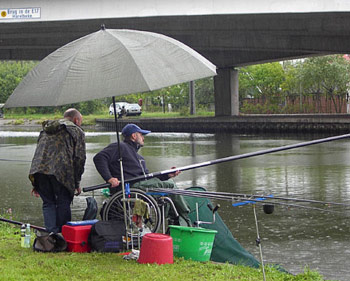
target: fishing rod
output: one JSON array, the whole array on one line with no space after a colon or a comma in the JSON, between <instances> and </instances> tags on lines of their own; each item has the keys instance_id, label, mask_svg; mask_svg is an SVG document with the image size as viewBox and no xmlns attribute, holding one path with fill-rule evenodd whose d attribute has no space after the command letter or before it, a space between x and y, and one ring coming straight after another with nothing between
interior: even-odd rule
<instances>
[{"instance_id":1,"label":"fishing rod","mask_svg":"<svg viewBox=\"0 0 350 281\"><path fill-rule=\"evenodd\" d=\"M228 197L228 198L235 197L239 197L246 200L252 198L264 197L268 196L263 194L259 195L250 194L234 193L220 192L202 191L198 191L180 190L181 194L185 195L185 193L196 193L211 196L209 195ZM273 196L274 197L269 197L269 200L278 200L291 201L309 203L319 204L326 205L336 205L350 207L350 203L343 203L337 202L323 201L308 199L291 198L287 197ZM166 192L166 189L162 189L163 192ZM174 190L175 192L178 190Z\"/></svg>"},{"instance_id":2,"label":"fishing rod","mask_svg":"<svg viewBox=\"0 0 350 281\"><path fill-rule=\"evenodd\" d=\"M32 162L29 160L22 160L10 159L6 159L0 158L0 161L7 161L22 162Z\"/></svg>"},{"instance_id":3,"label":"fishing rod","mask_svg":"<svg viewBox=\"0 0 350 281\"><path fill-rule=\"evenodd\" d=\"M4 218L1 218L0 216L0 221L1 221L14 224L18 225L22 225L25 223L21 222L20 222ZM48 232L44 227L37 226L30 224L30 226L32 229Z\"/></svg>"},{"instance_id":4,"label":"fishing rod","mask_svg":"<svg viewBox=\"0 0 350 281\"><path fill-rule=\"evenodd\" d=\"M343 214L343 212L326 209L315 207L306 206L297 204L284 203L270 200L275 199L273 195L262 196L253 198L228 195L218 195L214 192L190 191L178 189L167 189L151 188L147 188L147 194L156 195L161 195L170 194L187 196L194 197L213 199L231 201L240 201L232 206L238 206L243 205L242 203L246 204L253 203L263 204L278 205L288 207L293 207L314 210L327 212L334 213L339 213Z\"/></svg>"},{"instance_id":5,"label":"fishing rod","mask_svg":"<svg viewBox=\"0 0 350 281\"><path fill-rule=\"evenodd\" d=\"M132 183L152 178L161 176L167 174L174 173L178 171L184 171L217 164L251 157L282 151L297 148L303 147L316 144L328 142L341 139L350 138L350 134L343 135L314 140L295 144L283 146L270 149L247 153L239 155L231 156L203 162L189 165L181 167L143 175L124 181L127 183ZM92 191L98 189L110 187L110 183L105 183L97 185L83 188L84 192Z\"/></svg>"},{"instance_id":6,"label":"fishing rod","mask_svg":"<svg viewBox=\"0 0 350 281\"><path fill-rule=\"evenodd\" d=\"M308 207L303 205L299 205L287 203L277 202L274 200L282 197L276 197L272 195L249 195L245 194L225 193L216 192L198 191L193 191L177 189L178 190L160 189L154 189L150 188L147 190L154 192L161 192L165 193L182 195L187 196L199 197L203 197L213 199L219 199L231 201L235 200L238 201L247 201L253 203L264 203L271 204L288 206L319 210L336 212L338 211L334 211L315 207ZM325 205L328 205L333 202L330 202L317 201L317 203L321 203ZM307 198L299 200L293 200L299 202L308 202ZM346 204L338 203L341 205L348 206L350 207L350 204ZM262 202L261 199L267 200ZM315 200L310 200L313 201Z\"/></svg>"}]
</instances>

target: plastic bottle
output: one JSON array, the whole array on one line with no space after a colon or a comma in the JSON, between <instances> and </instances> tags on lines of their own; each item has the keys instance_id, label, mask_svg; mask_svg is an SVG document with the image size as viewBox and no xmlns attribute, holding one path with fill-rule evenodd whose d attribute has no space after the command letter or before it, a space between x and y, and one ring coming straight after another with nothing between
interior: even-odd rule
<instances>
[{"instance_id":1,"label":"plastic bottle","mask_svg":"<svg viewBox=\"0 0 350 281\"><path fill-rule=\"evenodd\" d=\"M21 238L21 247L23 247L24 249L25 245L25 238L26 226L27 225L23 224L22 223L20 232Z\"/></svg>"},{"instance_id":2,"label":"plastic bottle","mask_svg":"<svg viewBox=\"0 0 350 281\"><path fill-rule=\"evenodd\" d=\"M30 223L26 224L25 234L25 238L24 247L26 248L30 248L31 236L30 224L28 224Z\"/></svg>"}]
</instances>

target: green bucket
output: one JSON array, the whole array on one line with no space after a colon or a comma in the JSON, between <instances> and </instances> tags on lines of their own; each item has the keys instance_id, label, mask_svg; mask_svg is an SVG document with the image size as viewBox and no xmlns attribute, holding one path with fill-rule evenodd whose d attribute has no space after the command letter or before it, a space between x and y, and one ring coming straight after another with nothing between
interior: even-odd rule
<instances>
[{"instance_id":1,"label":"green bucket","mask_svg":"<svg viewBox=\"0 0 350 281\"><path fill-rule=\"evenodd\" d=\"M180 257L184 257L186 259L191 259L197 261L208 261L210 258L215 237L216 232L218 231L214 230L201 228L189 227L170 225L170 235L173 239L173 250L174 256Z\"/></svg>"}]
</instances>

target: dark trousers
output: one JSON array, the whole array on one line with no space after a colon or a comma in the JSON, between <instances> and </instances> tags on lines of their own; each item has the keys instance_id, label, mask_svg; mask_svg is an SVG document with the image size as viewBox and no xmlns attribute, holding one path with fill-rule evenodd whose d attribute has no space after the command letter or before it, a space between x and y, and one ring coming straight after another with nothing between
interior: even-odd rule
<instances>
[{"instance_id":1,"label":"dark trousers","mask_svg":"<svg viewBox=\"0 0 350 281\"><path fill-rule=\"evenodd\" d=\"M49 232L60 233L62 226L71 220L71 212L70 205L73 199L73 197L66 187L65 187L60 183L56 180L55 176L49 175L39 174L35 174L35 179L36 189L40 196L43 202L42 208L43 212L45 227Z\"/></svg>"}]
</instances>

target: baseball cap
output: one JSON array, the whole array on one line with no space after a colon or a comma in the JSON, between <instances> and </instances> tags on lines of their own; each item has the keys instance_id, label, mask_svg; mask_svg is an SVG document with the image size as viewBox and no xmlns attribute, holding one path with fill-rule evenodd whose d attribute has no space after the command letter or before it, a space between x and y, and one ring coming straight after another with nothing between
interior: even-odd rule
<instances>
[{"instance_id":1,"label":"baseball cap","mask_svg":"<svg viewBox=\"0 0 350 281\"><path fill-rule=\"evenodd\" d=\"M129 136L134 133L137 132L138 132L144 135L148 134L152 131L146 130L142 130L141 128L134 124L127 124L122 130L122 134L125 136Z\"/></svg>"}]
</instances>

